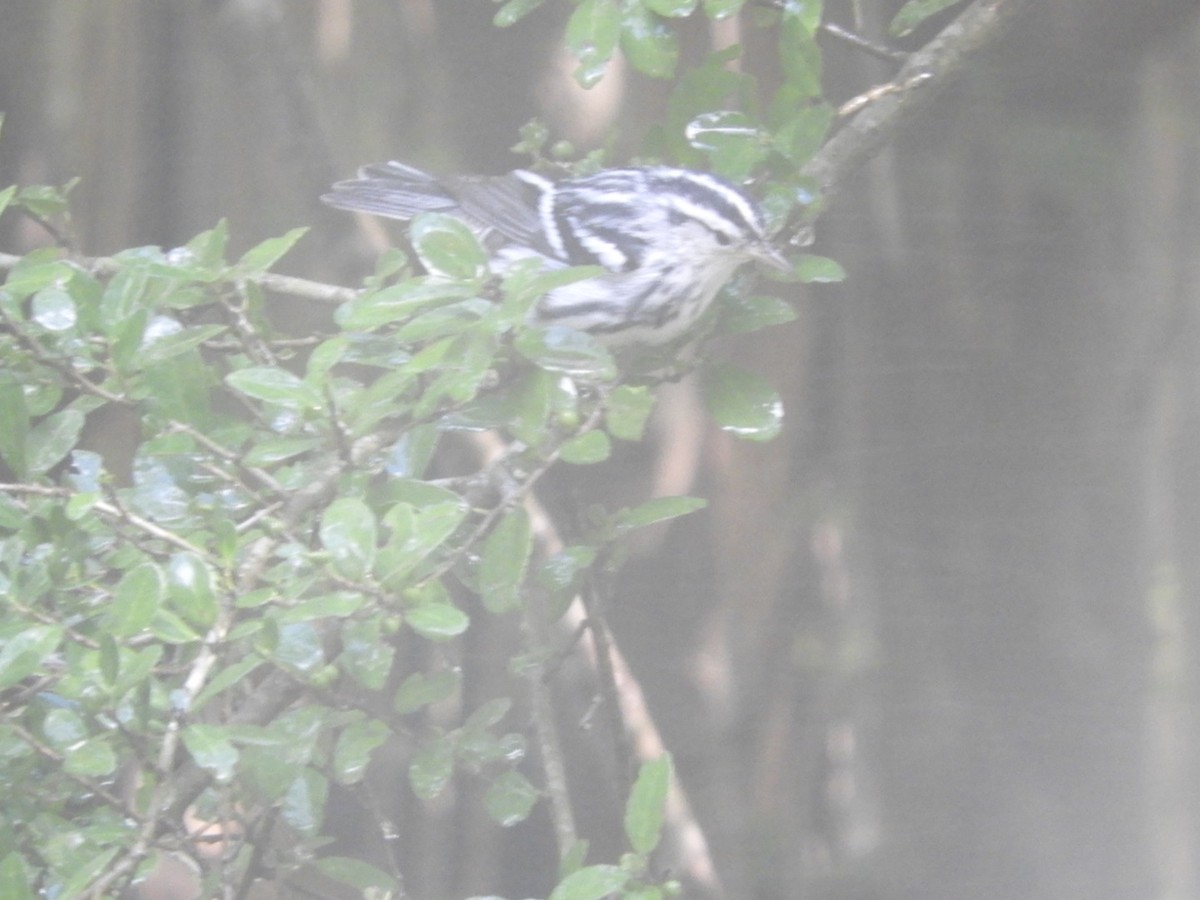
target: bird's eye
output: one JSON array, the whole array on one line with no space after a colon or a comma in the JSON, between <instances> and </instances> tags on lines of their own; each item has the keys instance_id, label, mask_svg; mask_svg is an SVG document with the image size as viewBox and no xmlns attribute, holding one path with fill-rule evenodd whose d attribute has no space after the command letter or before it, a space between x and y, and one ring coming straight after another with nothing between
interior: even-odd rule
<instances>
[{"instance_id":1,"label":"bird's eye","mask_svg":"<svg viewBox=\"0 0 1200 900\"><path fill-rule=\"evenodd\" d=\"M719 231L714 231L715 238L718 244L723 247L730 246L733 242L733 238L727 233Z\"/></svg>"}]
</instances>

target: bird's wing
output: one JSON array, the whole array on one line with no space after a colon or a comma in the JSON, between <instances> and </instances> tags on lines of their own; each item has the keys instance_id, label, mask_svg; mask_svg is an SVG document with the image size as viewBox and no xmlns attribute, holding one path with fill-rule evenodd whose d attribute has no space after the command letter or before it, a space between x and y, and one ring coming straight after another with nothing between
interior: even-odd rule
<instances>
[{"instance_id":1,"label":"bird's wing","mask_svg":"<svg viewBox=\"0 0 1200 900\"><path fill-rule=\"evenodd\" d=\"M407 220L422 212L431 211L454 212L457 202L436 179L422 171L398 162L389 162L362 167L356 178L339 182L332 186L332 190L321 198L323 202L340 209L367 212L387 217Z\"/></svg>"},{"instance_id":2,"label":"bird's wing","mask_svg":"<svg viewBox=\"0 0 1200 900\"><path fill-rule=\"evenodd\" d=\"M321 200L338 208L407 220L422 212L441 212L463 219L492 250L510 242L530 247L549 256L555 255L545 237L536 204L543 190L538 185L511 174L500 176L462 176L438 178L405 164L394 161L362 167L356 179L339 182Z\"/></svg>"}]
</instances>

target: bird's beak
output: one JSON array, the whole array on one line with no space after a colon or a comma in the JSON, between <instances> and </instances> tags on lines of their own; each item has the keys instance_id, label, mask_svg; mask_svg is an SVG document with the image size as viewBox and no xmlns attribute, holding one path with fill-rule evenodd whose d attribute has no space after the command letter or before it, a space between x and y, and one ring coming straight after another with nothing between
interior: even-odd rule
<instances>
[{"instance_id":1,"label":"bird's beak","mask_svg":"<svg viewBox=\"0 0 1200 900\"><path fill-rule=\"evenodd\" d=\"M793 267L782 252L769 243L765 241L754 247L751 254L754 259L780 272L789 273L793 272Z\"/></svg>"}]
</instances>

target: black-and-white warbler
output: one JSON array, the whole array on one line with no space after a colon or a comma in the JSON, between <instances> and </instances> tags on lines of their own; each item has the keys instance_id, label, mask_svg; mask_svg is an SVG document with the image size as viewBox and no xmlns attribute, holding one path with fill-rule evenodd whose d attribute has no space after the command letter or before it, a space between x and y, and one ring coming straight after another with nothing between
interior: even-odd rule
<instances>
[{"instance_id":1,"label":"black-and-white warbler","mask_svg":"<svg viewBox=\"0 0 1200 900\"><path fill-rule=\"evenodd\" d=\"M524 169L501 176L434 176L396 161L361 168L358 178L337 183L322 200L335 207L407 220L422 212L439 212L459 218L471 228L499 268L512 259L539 257L549 266L599 265L608 272L552 290L535 306L534 317L540 323L565 325L591 333L608 345L663 345L689 332L739 266L754 259L788 272L789 262L768 241L758 205L742 191L714 175L663 166L613 169L555 182Z\"/></svg>"}]
</instances>

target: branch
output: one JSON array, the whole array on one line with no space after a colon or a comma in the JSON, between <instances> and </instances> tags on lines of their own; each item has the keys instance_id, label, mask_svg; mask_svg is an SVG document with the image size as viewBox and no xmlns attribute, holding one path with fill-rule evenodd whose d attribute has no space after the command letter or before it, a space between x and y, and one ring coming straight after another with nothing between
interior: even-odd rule
<instances>
[{"instance_id":1,"label":"branch","mask_svg":"<svg viewBox=\"0 0 1200 900\"><path fill-rule=\"evenodd\" d=\"M1033 0L977 0L923 48L910 56L890 84L871 90L867 103L848 124L832 136L802 169L800 174L816 181L822 201L809 207L791 230L799 234L823 213L854 173L874 157L899 129L909 122L983 50L995 44L1008 30L1019 15L1033 5Z\"/></svg>"},{"instance_id":2,"label":"branch","mask_svg":"<svg viewBox=\"0 0 1200 900\"><path fill-rule=\"evenodd\" d=\"M359 295L359 290L270 272L244 275L231 271L228 280L252 283L272 292L337 305L348 301ZM71 257L72 261L94 275L108 277L114 275L128 264L110 257ZM0 271L10 271L21 261L21 257L0 252Z\"/></svg>"}]
</instances>

